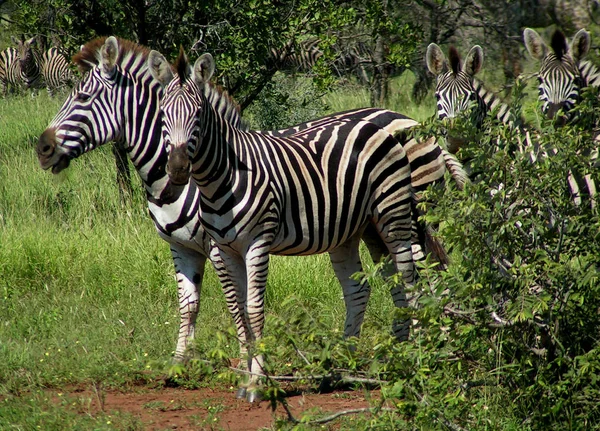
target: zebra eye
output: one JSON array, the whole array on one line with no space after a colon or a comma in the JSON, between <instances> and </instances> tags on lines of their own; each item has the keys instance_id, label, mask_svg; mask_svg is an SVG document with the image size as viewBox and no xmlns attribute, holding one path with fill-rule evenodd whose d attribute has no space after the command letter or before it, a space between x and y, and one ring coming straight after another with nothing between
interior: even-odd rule
<instances>
[{"instance_id":1,"label":"zebra eye","mask_svg":"<svg viewBox=\"0 0 600 431\"><path fill-rule=\"evenodd\" d=\"M87 93L83 92L79 92L76 97L76 100L79 101L84 102L88 101L91 97L91 95Z\"/></svg>"}]
</instances>

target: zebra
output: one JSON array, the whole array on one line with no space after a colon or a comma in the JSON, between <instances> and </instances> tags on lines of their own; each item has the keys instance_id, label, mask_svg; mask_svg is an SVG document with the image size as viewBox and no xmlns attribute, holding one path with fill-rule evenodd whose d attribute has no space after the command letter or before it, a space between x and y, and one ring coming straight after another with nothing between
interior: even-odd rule
<instances>
[{"instance_id":1,"label":"zebra","mask_svg":"<svg viewBox=\"0 0 600 431\"><path fill-rule=\"evenodd\" d=\"M37 47L37 41L35 37L25 40L26 39L19 40L13 37L13 42L17 44L17 48L19 56L21 74L21 78L26 89L34 89L41 88L44 84L43 78L41 73L43 61L41 52Z\"/></svg>"},{"instance_id":2,"label":"zebra","mask_svg":"<svg viewBox=\"0 0 600 431\"><path fill-rule=\"evenodd\" d=\"M162 141L158 101L162 94L162 88L151 76L145 66L149 50L132 42L114 38L100 38L89 42L72 59L84 75L40 138L36 149L41 167L57 173L66 168L71 160L108 142L115 136L122 136L130 159L138 172L146 192L150 215L160 236L170 244L177 277L180 312L180 325L175 360L183 360L187 347L194 336L205 259L210 259L215 266L223 287L228 306L238 330L238 336L242 341L244 334L233 291L220 271L218 256L210 256L212 249L198 218L198 191L194 184L176 186L169 182L166 173L167 156ZM432 182L441 178L446 165L459 185L466 177L453 157L445 154L441 166L435 164L439 159L435 152L432 157L423 145L414 144L407 152L413 156L415 163L420 160L420 168L414 170L416 187L423 187L428 177ZM345 115L359 115L383 126L399 129L416 123L390 111L367 109L350 112ZM215 91L207 93L212 103L238 128L246 128L237 109ZM314 122L273 133L292 134L318 122ZM244 354L244 345L240 345L241 354ZM105 70L105 64L112 67Z\"/></svg>"},{"instance_id":3,"label":"zebra","mask_svg":"<svg viewBox=\"0 0 600 431\"><path fill-rule=\"evenodd\" d=\"M18 52L16 48L10 47L0 53L0 90L4 96L5 95L12 91L18 91L22 86L20 66L18 59Z\"/></svg>"},{"instance_id":4,"label":"zebra","mask_svg":"<svg viewBox=\"0 0 600 431\"><path fill-rule=\"evenodd\" d=\"M318 60L324 55L319 46L320 39L313 38L300 42L296 49L290 41L281 49L272 48L270 54L270 61L274 63L278 70L287 71L293 73L298 72L307 73L316 65Z\"/></svg>"},{"instance_id":5,"label":"zebra","mask_svg":"<svg viewBox=\"0 0 600 431\"><path fill-rule=\"evenodd\" d=\"M150 71L165 88L161 103L164 141L169 150L169 162L180 168L170 177L172 181L186 180L189 173L200 190L201 222L214 241L237 292L239 307L247 322L247 340L257 342L261 339L264 322L264 294L270 254L303 255L329 252L338 279L347 278L361 266L357 247L362 233L368 224L377 231L390 254L396 271L401 272L404 284L410 287L414 281L414 270L410 242L412 193L410 179L410 167L403 147L392 135L371 123L363 121L341 120L310 128L288 137L279 138L235 129L205 99L203 88L214 73L215 63L210 53L200 56L192 69L182 51L178 57L175 75L166 59L158 52L152 51L148 60ZM358 336L369 291L362 284L357 291L344 291L347 315L346 336ZM253 374L237 393L252 402L258 398L258 378ZM408 301L401 282L391 289L396 307L407 307ZM393 328L394 335L401 340L408 338L408 322L396 319ZM248 359L250 372L262 373L263 357L259 354L251 354Z\"/></svg>"},{"instance_id":6,"label":"zebra","mask_svg":"<svg viewBox=\"0 0 600 431\"><path fill-rule=\"evenodd\" d=\"M488 113L495 112L497 120L517 130L517 151L527 154L531 162L535 163L539 158L549 157L556 153L556 149L542 147L536 139L532 138L531 134L522 118L514 114L510 107L492 92L485 88L483 83L474 77L481 69L483 62L483 49L477 45L472 48L462 63L456 48L450 47L448 60L438 45L433 43L428 46L426 57L426 63L430 72L437 76L435 95L437 100L437 111L439 119L452 119L458 114L474 104L472 118L477 127L482 127L483 120ZM572 172L568 175L568 187L575 206L582 206L582 196L589 196L591 207L595 208L596 185L589 173L582 177ZM458 147L466 142L465 138L461 137L454 142L449 137L449 146Z\"/></svg>"},{"instance_id":7,"label":"zebra","mask_svg":"<svg viewBox=\"0 0 600 431\"><path fill-rule=\"evenodd\" d=\"M580 98L580 90L586 86L600 86L600 71L589 61L583 59L589 51L591 44L591 35L584 29L578 30L570 44L566 37L560 30L556 30L552 36L550 47L548 47L539 34L534 29L526 28L523 34L524 41L528 52L533 59L540 61L540 69L538 73L539 88L539 99L542 103L542 110L548 118L554 119L558 112L564 113L559 123L563 124L572 117L571 110Z\"/></svg>"},{"instance_id":8,"label":"zebra","mask_svg":"<svg viewBox=\"0 0 600 431\"><path fill-rule=\"evenodd\" d=\"M52 47L42 52L37 48L37 39L34 37L27 40L18 40L13 38L18 48L21 71L21 76L26 88L31 89L41 88L45 86L50 96L53 97L56 91L71 84L74 78L69 66L68 60L62 51L56 47Z\"/></svg>"},{"instance_id":9,"label":"zebra","mask_svg":"<svg viewBox=\"0 0 600 431\"><path fill-rule=\"evenodd\" d=\"M51 97L54 96L55 92L72 85L74 78L73 74L69 66L69 62L62 50L57 47L52 47L44 52L42 62L42 70L41 72L48 92Z\"/></svg>"}]
</instances>

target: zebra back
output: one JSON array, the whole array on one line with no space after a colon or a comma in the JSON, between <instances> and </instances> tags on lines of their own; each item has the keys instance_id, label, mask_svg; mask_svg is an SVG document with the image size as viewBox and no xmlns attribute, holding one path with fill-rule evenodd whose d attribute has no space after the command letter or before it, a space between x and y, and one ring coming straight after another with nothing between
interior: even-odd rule
<instances>
[{"instance_id":1,"label":"zebra back","mask_svg":"<svg viewBox=\"0 0 600 431\"><path fill-rule=\"evenodd\" d=\"M52 95L54 91L64 87L72 83L73 79L73 75L70 68L68 59L60 49L56 47L51 47L43 54L42 67L41 73L46 84L46 87L49 93Z\"/></svg>"},{"instance_id":2,"label":"zebra back","mask_svg":"<svg viewBox=\"0 0 600 431\"><path fill-rule=\"evenodd\" d=\"M0 91L4 94L22 88L22 83L20 67L20 63L18 57L18 52L16 48L10 47L0 53Z\"/></svg>"},{"instance_id":3,"label":"zebra back","mask_svg":"<svg viewBox=\"0 0 600 431\"><path fill-rule=\"evenodd\" d=\"M282 49L271 49L271 59L275 64L278 70L286 71L294 73L299 72L307 73L311 70L323 54L318 45L320 39L314 38L300 42L296 48L292 43L287 43Z\"/></svg>"}]
</instances>

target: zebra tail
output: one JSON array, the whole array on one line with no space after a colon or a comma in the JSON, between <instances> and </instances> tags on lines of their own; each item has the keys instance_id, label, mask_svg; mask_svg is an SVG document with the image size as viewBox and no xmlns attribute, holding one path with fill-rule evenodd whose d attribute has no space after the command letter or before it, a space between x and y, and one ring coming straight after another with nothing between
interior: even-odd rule
<instances>
[{"instance_id":1,"label":"zebra tail","mask_svg":"<svg viewBox=\"0 0 600 431\"><path fill-rule=\"evenodd\" d=\"M469 177L462 164L456 157L456 156L450 153L446 150L442 148L442 152L447 170L449 171L457 186L461 192L464 188L465 184L470 183Z\"/></svg>"}]
</instances>

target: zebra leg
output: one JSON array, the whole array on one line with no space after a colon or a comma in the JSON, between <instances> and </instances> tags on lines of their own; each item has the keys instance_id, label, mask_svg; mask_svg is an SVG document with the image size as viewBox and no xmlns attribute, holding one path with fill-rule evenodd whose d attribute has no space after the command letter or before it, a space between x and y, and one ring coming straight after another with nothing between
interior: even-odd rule
<instances>
[{"instance_id":1,"label":"zebra leg","mask_svg":"<svg viewBox=\"0 0 600 431\"><path fill-rule=\"evenodd\" d=\"M180 324L177 345L174 357L174 362L182 362L186 360L187 350L190 343L194 338L196 321L199 309L199 301L205 265L206 257L192 250L179 247L175 245L171 245L171 251L174 263L178 288L178 292L180 319Z\"/></svg>"},{"instance_id":2,"label":"zebra leg","mask_svg":"<svg viewBox=\"0 0 600 431\"><path fill-rule=\"evenodd\" d=\"M246 290L247 294L245 302L244 312L249 329L247 340L251 342L249 360L251 373L246 386L246 401L251 402L259 401L262 397L258 374L264 374L264 359L262 354L256 354L256 345L261 341L264 325L264 296L268 272L269 256L268 247L269 241L263 238L258 242L250 246L241 264L235 270L238 291L242 292ZM234 277L231 267L225 262L230 271L230 276Z\"/></svg>"},{"instance_id":3,"label":"zebra leg","mask_svg":"<svg viewBox=\"0 0 600 431\"><path fill-rule=\"evenodd\" d=\"M121 142L114 142L112 146L112 150L115 160L117 175L117 182L119 189L120 198L122 203L126 202L127 198L132 196L133 192L131 181L131 173L129 168L127 152L123 143Z\"/></svg>"},{"instance_id":4,"label":"zebra leg","mask_svg":"<svg viewBox=\"0 0 600 431\"><path fill-rule=\"evenodd\" d=\"M368 283L365 279L359 281L352 279L352 275L358 272L362 272L362 266L359 253L360 236L356 235L337 248L329 252L330 259L335 273L342 287L346 309L346 319L344 329L344 335L347 337L358 337L364 318L366 308L370 295L370 287Z\"/></svg>"},{"instance_id":5,"label":"zebra leg","mask_svg":"<svg viewBox=\"0 0 600 431\"><path fill-rule=\"evenodd\" d=\"M219 250L216 246L212 246L210 254L210 259L221 284L225 298L227 307L236 327L236 331L239 344L240 356L241 360L238 366L241 369L248 370L247 355L247 344L246 335L248 328L244 314L239 310L243 310L243 305L245 301L245 292L241 293L237 292L236 287L229 275L226 267L220 255Z\"/></svg>"},{"instance_id":6,"label":"zebra leg","mask_svg":"<svg viewBox=\"0 0 600 431\"><path fill-rule=\"evenodd\" d=\"M247 346L255 340L255 334L252 330L248 304L247 300L249 296L247 273L245 260L240 256L229 253L223 250L218 250L222 263L227 270L233 289L239 315L239 320L240 324L236 323L241 344L245 344L240 349L242 363L246 362L245 368L252 372L261 372L253 370L253 365L252 350ZM250 390L253 377L251 375L242 379L237 392L236 397L240 399L250 397ZM254 395L252 401L255 401Z\"/></svg>"},{"instance_id":7,"label":"zebra leg","mask_svg":"<svg viewBox=\"0 0 600 431\"><path fill-rule=\"evenodd\" d=\"M378 234L374 226L369 224L362 236L364 242L368 249L372 259L375 264L379 263L385 257L389 255L387 247L385 243ZM425 244L425 240L418 226L418 220L414 216L411 225L411 245L412 255L415 262L423 261L425 258L425 251L423 248L423 244Z\"/></svg>"},{"instance_id":8,"label":"zebra leg","mask_svg":"<svg viewBox=\"0 0 600 431\"><path fill-rule=\"evenodd\" d=\"M376 225L392 259L391 265L385 265L383 272L383 276L387 278L395 273L401 273L405 285L412 287L414 283L415 274L414 265L411 247L411 216L410 205L405 205L394 214L390 214L386 217L379 220ZM394 335L398 341L404 341L408 339L410 327L410 321L406 320L394 319L392 329ZM390 290L395 307L402 308L407 307L408 303L407 297L404 291L402 281L394 286Z\"/></svg>"}]
</instances>

